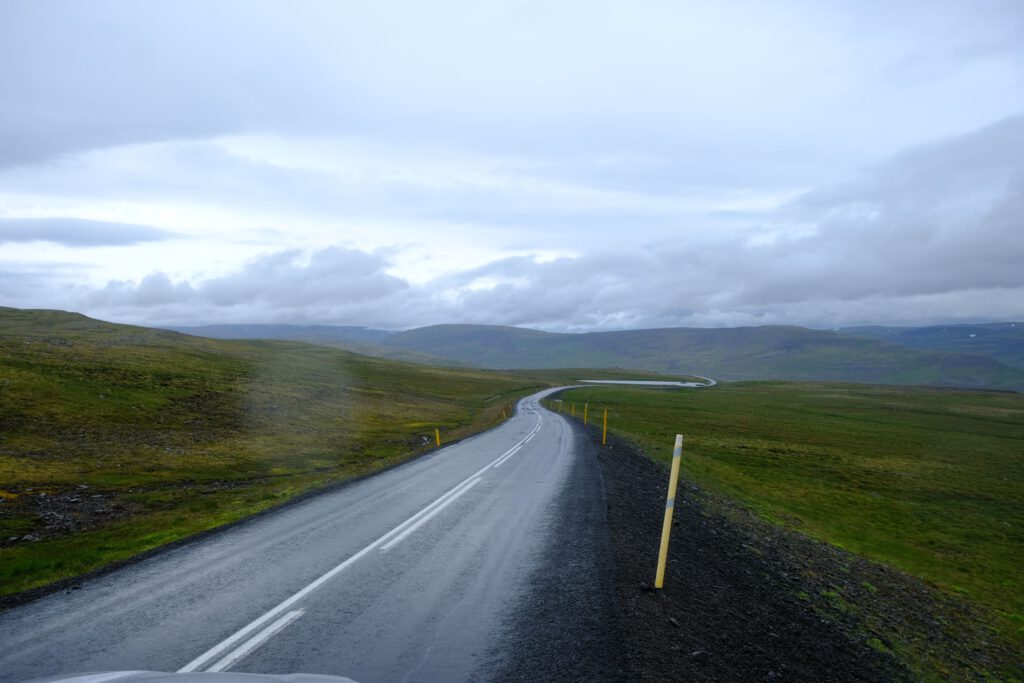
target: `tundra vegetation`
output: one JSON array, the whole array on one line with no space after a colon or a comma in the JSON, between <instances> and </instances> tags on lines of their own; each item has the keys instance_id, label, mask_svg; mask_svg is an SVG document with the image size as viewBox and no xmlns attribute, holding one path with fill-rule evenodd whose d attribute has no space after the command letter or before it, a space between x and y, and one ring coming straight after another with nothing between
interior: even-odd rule
<instances>
[{"instance_id":1,"label":"tundra vegetation","mask_svg":"<svg viewBox=\"0 0 1024 683\"><path fill-rule=\"evenodd\" d=\"M219 341L136 327L104 323L68 312L0 310L0 596L17 593L92 570L209 529L244 518L318 488L377 471L432 448L435 426L447 442L496 425L510 402L543 386L538 381L494 372L430 367L365 357L338 349L286 341Z\"/></svg>"},{"instance_id":2,"label":"tundra vegetation","mask_svg":"<svg viewBox=\"0 0 1024 683\"><path fill-rule=\"evenodd\" d=\"M651 458L668 465L675 433L684 433L683 478L740 503L763 518L913 575L976 606L990 626L992 637L1009 640L1018 653L1024 648L1024 439L1024 395L1002 392L824 383L742 382L695 390L659 390L630 387L586 387L563 392L560 397L579 406L589 402L591 417L608 410L610 432L630 441ZM919 670L924 652L898 652ZM857 610L843 595L830 595L831 602ZM879 587L867 584L863 589L873 594ZM950 617L949 629L956 630L955 616Z\"/></svg>"}]
</instances>

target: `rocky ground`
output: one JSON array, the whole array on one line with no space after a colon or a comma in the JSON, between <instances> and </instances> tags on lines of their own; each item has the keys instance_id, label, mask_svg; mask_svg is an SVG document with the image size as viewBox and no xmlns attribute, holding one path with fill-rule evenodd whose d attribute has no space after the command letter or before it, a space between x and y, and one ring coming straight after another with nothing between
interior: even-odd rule
<instances>
[{"instance_id":1,"label":"rocky ground","mask_svg":"<svg viewBox=\"0 0 1024 683\"><path fill-rule=\"evenodd\" d=\"M69 491L43 491L30 488L5 491L6 496L0 499L0 522L7 516L30 515L35 520L29 533L0 536L0 547L33 542L49 538L73 534L130 514L126 506L112 497L109 493L96 492L84 483Z\"/></svg>"},{"instance_id":2,"label":"rocky ground","mask_svg":"<svg viewBox=\"0 0 1024 683\"><path fill-rule=\"evenodd\" d=\"M978 609L915 578L762 520L741 507L683 480L678 496L664 589L654 590L653 585L668 476L666 470L616 438L601 450L593 431L587 435L598 455L603 475L618 600L619 680L730 681L784 680L801 681L977 680L1024 678L1024 657L1007 642L1000 642Z\"/></svg>"}]
</instances>

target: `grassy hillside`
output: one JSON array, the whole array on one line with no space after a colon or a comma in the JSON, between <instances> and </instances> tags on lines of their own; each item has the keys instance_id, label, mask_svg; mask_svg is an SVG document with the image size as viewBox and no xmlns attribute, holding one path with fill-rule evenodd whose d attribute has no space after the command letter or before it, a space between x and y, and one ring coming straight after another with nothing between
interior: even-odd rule
<instances>
[{"instance_id":1,"label":"grassy hillside","mask_svg":"<svg viewBox=\"0 0 1024 683\"><path fill-rule=\"evenodd\" d=\"M504 404L541 384L535 380L489 372L418 366L365 357L335 349L292 342L228 342L102 322L63 312L0 310L0 596L80 573L250 514L320 486L377 470L428 448L436 425L447 441L498 423Z\"/></svg>"},{"instance_id":2,"label":"grassy hillside","mask_svg":"<svg viewBox=\"0 0 1024 683\"><path fill-rule=\"evenodd\" d=\"M1024 390L1024 367L1010 367L1024 355L1024 348L1012 326L986 335L983 344L928 343L927 328L904 328L900 334L878 332L887 328L851 328L851 334L780 326L708 329L674 328L578 334L560 334L513 327L474 325L439 325L398 332L339 326L225 325L180 329L215 338L258 338L289 339L340 347L368 355L427 364L456 365L502 369L619 368L657 373L702 375L726 380L775 379L927 385Z\"/></svg>"},{"instance_id":3,"label":"grassy hillside","mask_svg":"<svg viewBox=\"0 0 1024 683\"><path fill-rule=\"evenodd\" d=\"M346 342L371 344L378 343L387 338L391 333L387 331L356 326L308 325L251 324L223 324L221 325L185 326L172 327L167 329L195 336L223 339L271 339L295 341L304 341L312 343Z\"/></svg>"},{"instance_id":4,"label":"grassy hillside","mask_svg":"<svg viewBox=\"0 0 1024 683\"><path fill-rule=\"evenodd\" d=\"M394 333L366 327L318 325L224 324L199 326L180 326L167 329L190 335L215 339L238 340L270 340L297 341L340 348L360 354L419 364L451 366L463 366L467 364L456 359L445 359L423 353L386 346L386 340Z\"/></svg>"},{"instance_id":5,"label":"grassy hillside","mask_svg":"<svg viewBox=\"0 0 1024 683\"><path fill-rule=\"evenodd\" d=\"M505 368L619 367L675 374L693 374L728 380L757 379L828 380L876 383L1024 389L1024 370L1012 368L985 356L954 353L927 353L885 342L796 327L771 327L704 329L676 328L579 334L553 334L515 328L480 326L443 325L396 333L384 341L389 346L437 356L449 356L484 367Z\"/></svg>"},{"instance_id":6,"label":"grassy hillside","mask_svg":"<svg viewBox=\"0 0 1024 683\"><path fill-rule=\"evenodd\" d=\"M592 416L608 408L610 430L637 443L649 456L668 464L675 433L685 434L684 473L696 482L740 500L767 517L811 535L932 581L1001 615L995 626L1024 645L1024 438L1024 395L838 384L736 383L707 389L675 391L606 387L577 389L564 393L567 400L590 403Z\"/></svg>"},{"instance_id":7,"label":"grassy hillside","mask_svg":"<svg viewBox=\"0 0 1024 683\"><path fill-rule=\"evenodd\" d=\"M1024 323L1006 322L1000 323L919 327L868 327L846 328L841 331L845 334L886 341L915 349L984 355L1011 366L1024 369Z\"/></svg>"}]
</instances>

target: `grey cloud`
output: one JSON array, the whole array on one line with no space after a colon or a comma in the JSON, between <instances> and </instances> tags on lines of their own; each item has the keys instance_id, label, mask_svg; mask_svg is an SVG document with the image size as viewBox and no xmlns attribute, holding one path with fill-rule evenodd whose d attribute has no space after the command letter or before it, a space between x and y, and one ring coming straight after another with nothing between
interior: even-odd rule
<instances>
[{"instance_id":1,"label":"grey cloud","mask_svg":"<svg viewBox=\"0 0 1024 683\"><path fill-rule=\"evenodd\" d=\"M175 236L172 232L144 225L99 221L62 217L48 218L0 218L0 242L29 242L40 241L51 242L69 246L96 246L129 245L152 241L168 239Z\"/></svg>"},{"instance_id":2,"label":"grey cloud","mask_svg":"<svg viewBox=\"0 0 1024 683\"><path fill-rule=\"evenodd\" d=\"M444 321L526 325L550 329L597 329L657 326L791 323L825 327L864 323L912 323L1024 317L1024 241L1019 237L1024 207L1024 117L1016 117L979 131L906 153L868 169L852 181L811 191L779 210L759 215L765 233L796 224L805 226L807 235L742 242L729 233L684 233L649 242L593 240L577 256L543 260L528 256L506 258L445 275L420 286L389 274L388 251L368 252L334 247L306 254L291 249L256 258L234 274L192 283L174 283L159 273L136 283L112 283L82 300L88 308L165 323L236 321L327 322L401 328Z\"/></svg>"},{"instance_id":3,"label":"grey cloud","mask_svg":"<svg viewBox=\"0 0 1024 683\"><path fill-rule=\"evenodd\" d=\"M86 275L84 268L77 264L62 262L42 262L29 264L6 261L0 261L0 305L23 308L72 308L76 297L75 287L72 283Z\"/></svg>"},{"instance_id":4,"label":"grey cloud","mask_svg":"<svg viewBox=\"0 0 1024 683\"><path fill-rule=\"evenodd\" d=\"M173 280L166 274L68 290L65 276L9 272L0 279L6 301L41 301L140 322L300 321L405 326L445 321L509 323L566 329L690 324L888 322L1021 316L1023 312L1024 125L1020 116L980 131L914 149L839 183L849 169L905 145L967 129L1023 109L1024 13L1013 3L942 2L939 8L912 3L720 3L699 6L678 2L518 4L308 2L301 9L262 0L205 1L64 2L0 4L0 89L0 182L6 207L58 200L176 204L272 216L271 222L381 226L382 243L414 240L384 234L394 225L446 229L490 249L579 254L547 262L529 257L503 259L418 286L392 274L387 253L334 248L307 253L284 247L218 278ZM372 162L380 152L396 156L346 173L232 153L221 136L250 133L323 144L351 140ZM144 225L0 222L0 241L48 239L69 246L127 244L170 237ZM775 193L819 185L778 211L689 207L687 200ZM351 151L339 147L332 160L346 162Z\"/></svg>"},{"instance_id":5,"label":"grey cloud","mask_svg":"<svg viewBox=\"0 0 1024 683\"><path fill-rule=\"evenodd\" d=\"M76 304L89 311L103 311L119 319L136 319L152 323L178 323L196 320L247 322L263 320L306 322L321 320L352 320L368 317L382 319L381 305L400 295L408 288L407 282L386 273L387 263L378 255L350 249L331 247L307 255L293 250L264 255L250 261L235 273L194 283L186 281L173 282L165 273L156 272L135 283L128 281L111 281L104 287L83 293Z\"/></svg>"},{"instance_id":6,"label":"grey cloud","mask_svg":"<svg viewBox=\"0 0 1024 683\"><path fill-rule=\"evenodd\" d=\"M296 7L257 0L223 0L214 11L202 0L168 3L157 0L6 3L0 9L0 60L12 67L1 71L0 165L32 163L81 150L152 141L190 139L253 131L386 139L400 145L421 142L494 154L520 154L560 166L564 173L591 174L595 158L637 156L691 162L676 172L691 179L725 173L733 183L753 167L762 181L767 173L820 174L824 160L857 159L895 147L908 135L925 137L978 124L1003 114L1014 97L1000 64L1020 59L1019 12L1006 2L977 9L977 3L950 2L937 9L867 2L839 7L811 2L705 4L649 1L627 4L557 3L346 3L308 1ZM969 66L990 77L959 82L959 92L921 90L876 82L875 71L910 61L952 80L963 70L964 45L997 46ZM882 63L855 68L864 52ZM914 26L914 41L893 27ZM959 96L971 97L970 106L951 106ZM995 96L990 83L1007 83Z\"/></svg>"},{"instance_id":7,"label":"grey cloud","mask_svg":"<svg viewBox=\"0 0 1024 683\"><path fill-rule=\"evenodd\" d=\"M299 262L300 252L291 251L268 255L252 261L237 274L205 281L199 288L199 295L215 305L233 305L252 302L284 307L291 306L296 308L309 305L346 306L376 301L407 288L407 283L384 272L388 264L381 257L358 250L333 247L314 252L307 264Z\"/></svg>"},{"instance_id":8,"label":"grey cloud","mask_svg":"<svg viewBox=\"0 0 1024 683\"><path fill-rule=\"evenodd\" d=\"M740 277L740 268L759 269L753 258L772 265L772 276L754 279L746 288L741 302L753 304L830 298L849 301L878 295L911 296L941 294L961 290L1024 286L1020 264L1024 262L1024 241L1021 237L1021 221L1024 216L1024 116L1018 116L974 133L906 153L866 171L857 181L810 192L779 213L777 220L816 225L813 235L780 241L766 248L747 252L737 262L733 275Z\"/></svg>"}]
</instances>

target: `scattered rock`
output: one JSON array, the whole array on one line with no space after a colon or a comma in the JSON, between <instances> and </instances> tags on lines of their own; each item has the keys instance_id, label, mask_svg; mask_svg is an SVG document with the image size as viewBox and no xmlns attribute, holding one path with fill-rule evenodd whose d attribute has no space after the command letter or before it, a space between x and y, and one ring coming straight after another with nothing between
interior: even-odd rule
<instances>
[{"instance_id":1,"label":"scattered rock","mask_svg":"<svg viewBox=\"0 0 1024 683\"><path fill-rule=\"evenodd\" d=\"M706 663L708 658L707 652L703 650L697 650L690 653L690 658L694 661L700 663Z\"/></svg>"}]
</instances>

